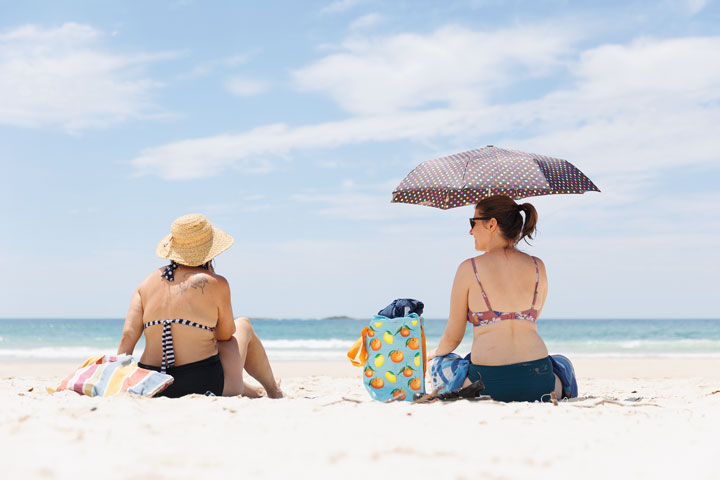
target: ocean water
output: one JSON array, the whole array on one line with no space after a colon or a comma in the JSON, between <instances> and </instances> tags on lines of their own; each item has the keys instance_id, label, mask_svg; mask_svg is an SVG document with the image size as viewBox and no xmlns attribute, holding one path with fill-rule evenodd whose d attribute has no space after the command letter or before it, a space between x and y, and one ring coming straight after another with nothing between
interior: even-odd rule
<instances>
[{"instance_id":1,"label":"ocean water","mask_svg":"<svg viewBox=\"0 0 720 480\"><path fill-rule=\"evenodd\" d=\"M537 327L551 354L559 353L575 357L720 357L720 320L704 319L651 320L623 319L563 320L541 319ZM83 361L87 356L105 353L115 353L122 331L123 319L0 319L0 361ZM345 354L369 320L335 319L320 320L308 319L278 319L274 320L253 320L253 326L266 348L271 360L294 361L330 361L345 360ZM445 327L446 320L425 319L428 348L436 346ZM469 352L472 340L472 328L468 327L463 341L456 351L463 354ZM134 354L139 357L144 347L144 339L140 339Z\"/></svg>"}]
</instances>

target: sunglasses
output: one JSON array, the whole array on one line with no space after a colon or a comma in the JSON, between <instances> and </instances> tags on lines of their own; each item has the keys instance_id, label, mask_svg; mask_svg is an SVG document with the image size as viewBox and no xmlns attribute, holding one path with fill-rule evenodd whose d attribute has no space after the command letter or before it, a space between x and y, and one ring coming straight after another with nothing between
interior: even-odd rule
<instances>
[{"instance_id":1,"label":"sunglasses","mask_svg":"<svg viewBox=\"0 0 720 480\"><path fill-rule=\"evenodd\" d=\"M469 218L471 229L474 228L475 222L481 220L489 220L494 217L472 217L474 218Z\"/></svg>"}]
</instances>

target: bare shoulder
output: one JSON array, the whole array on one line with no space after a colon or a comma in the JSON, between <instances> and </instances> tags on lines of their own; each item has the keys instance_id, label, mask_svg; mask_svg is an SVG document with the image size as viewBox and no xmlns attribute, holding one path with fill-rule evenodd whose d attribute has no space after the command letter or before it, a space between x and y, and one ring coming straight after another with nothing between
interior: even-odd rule
<instances>
[{"instance_id":1,"label":"bare shoulder","mask_svg":"<svg viewBox=\"0 0 720 480\"><path fill-rule=\"evenodd\" d=\"M229 294L229 283L226 278L213 272L208 271L206 272L202 272L197 274L202 280L207 282L208 286L209 286L214 290L221 294Z\"/></svg>"},{"instance_id":2,"label":"bare shoulder","mask_svg":"<svg viewBox=\"0 0 720 480\"><path fill-rule=\"evenodd\" d=\"M139 285L137 290L140 291L151 286L155 282L159 281L161 277L163 272L163 268L159 268L154 270L148 275L145 278Z\"/></svg>"},{"instance_id":3,"label":"bare shoulder","mask_svg":"<svg viewBox=\"0 0 720 480\"><path fill-rule=\"evenodd\" d=\"M208 281L214 284L221 286L229 287L229 283L225 277L221 275L217 274L213 272L207 271L199 274L207 277Z\"/></svg>"},{"instance_id":4,"label":"bare shoulder","mask_svg":"<svg viewBox=\"0 0 720 480\"><path fill-rule=\"evenodd\" d=\"M536 262L541 273L545 273L546 269L544 262L538 257L534 256L531 256Z\"/></svg>"},{"instance_id":5,"label":"bare shoulder","mask_svg":"<svg viewBox=\"0 0 720 480\"><path fill-rule=\"evenodd\" d=\"M535 261L538 267L539 277L540 278L541 288L545 288L541 285L546 285L547 283L547 275L546 268L544 263L539 257L531 256L529 257Z\"/></svg>"},{"instance_id":6,"label":"bare shoulder","mask_svg":"<svg viewBox=\"0 0 720 480\"><path fill-rule=\"evenodd\" d=\"M195 271L188 272L184 274L184 278L190 279L194 282L200 281L210 286L215 287L226 287L228 284L227 280L222 276L210 271L204 270L200 270L196 269Z\"/></svg>"},{"instance_id":7,"label":"bare shoulder","mask_svg":"<svg viewBox=\"0 0 720 480\"><path fill-rule=\"evenodd\" d=\"M474 271L472 263L474 258L468 258L459 264L456 273L456 277L469 277L474 276ZM479 261L475 257L475 262Z\"/></svg>"}]
</instances>

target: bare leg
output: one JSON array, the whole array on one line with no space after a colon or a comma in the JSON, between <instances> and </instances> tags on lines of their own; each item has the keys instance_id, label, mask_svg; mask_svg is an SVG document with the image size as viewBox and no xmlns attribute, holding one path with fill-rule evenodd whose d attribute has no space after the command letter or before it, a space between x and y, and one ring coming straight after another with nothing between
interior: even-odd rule
<instances>
[{"instance_id":1,"label":"bare leg","mask_svg":"<svg viewBox=\"0 0 720 480\"><path fill-rule=\"evenodd\" d=\"M281 398L283 394L274 375L265 350L259 338L254 331L247 317L241 317L236 320L236 332L235 336L239 342L247 340L246 358L244 364L244 369L264 387L269 397L274 398Z\"/></svg>"},{"instance_id":2,"label":"bare leg","mask_svg":"<svg viewBox=\"0 0 720 480\"><path fill-rule=\"evenodd\" d=\"M236 332L229 341L218 343L220 357L224 372L225 380L223 396L244 395L250 397L259 397L260 391L243 382L243 369L260 383L271 398L282 398L282 393L274 376L262 343L253 330L249 320L245 317L241 317L235 320Z\"/></svg>"},{"instance_id":3,"label":"bare leg","mask_svg":"<svg viewBox=\"0 0 720 480\"><path fill-rule=\"evenodd\" d=\"M218 342L218 349L224 375L224 381L223 396L233 396L242 395L253 398L258 398L259 392L250 385L245 384L243 380L243 367L246 355L246 348L240 349L237 339L233 336L229 341Z\"/></svg>"}]
</instances>

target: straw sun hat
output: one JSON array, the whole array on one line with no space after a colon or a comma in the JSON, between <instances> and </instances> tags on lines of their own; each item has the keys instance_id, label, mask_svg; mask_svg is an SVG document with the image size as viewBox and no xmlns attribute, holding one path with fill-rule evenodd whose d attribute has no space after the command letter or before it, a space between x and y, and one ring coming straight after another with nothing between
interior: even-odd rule
<instances>
[{"instance_id":1,"label":"straw sun hat","mask_svg":"<svg viewBox=\"0 0 720 480\"><path fill-rule=\"evenodd\" d=\"M156 253L160 258L173 260L180 264L188 266L197 266L202 265L226 250L233 244L234 238L214 226L201 214L188 214L178 218L171 224L171 234L163 238L157 246Z\"/></svg>"}]
</instances>

